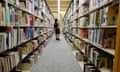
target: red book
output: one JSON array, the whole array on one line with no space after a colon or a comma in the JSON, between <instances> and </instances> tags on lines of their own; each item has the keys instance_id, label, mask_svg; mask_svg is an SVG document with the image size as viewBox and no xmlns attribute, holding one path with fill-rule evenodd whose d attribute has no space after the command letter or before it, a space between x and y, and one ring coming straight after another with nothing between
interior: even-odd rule
<instances>
[{"instance_id":1,"label":"red book","mask_svg":"<svg viewBox=\"0 0 120 72\"><path fill-rule=\"evenodd\" d=\"M30 26L33 26L34 24L34 16L30 16Z\"/></svg>"},{"instance_id":2,"label":"red book","mask_svg":"<svg viewBox=\"0 0 120 72\"><path fill-rule=\"evenodd\" d=\"M103 48L104 46L104 41L105 29L103 29L102 36L102 43L101 44Z\"/></svg>"}]
</instances>

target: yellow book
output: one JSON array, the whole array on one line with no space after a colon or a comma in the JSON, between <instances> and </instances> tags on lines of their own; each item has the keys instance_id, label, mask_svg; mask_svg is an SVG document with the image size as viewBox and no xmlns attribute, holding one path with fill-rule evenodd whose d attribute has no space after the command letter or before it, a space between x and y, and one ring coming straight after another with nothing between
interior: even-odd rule
<instances>
[{"instance_id":1,"label":"yellow book","mask_svg":"<svg viewBox=\"0 0 120 72\"><path fill-rule=\"evenodd\" d=\"M2 3L0 3L0 26L2 23Z\"/></svg>"},{"instance_id":2,"label":"yellow book","mask_svg":"<svg viewBox=\"0 0 120 72\"><path fill-rule=\"evenodd\" d=\"M2 16L3 14L2 19L3 19L2 22L3 25L6 25L6 16L5 7L3 7L2 10Z\"/></svg>"},{"instance_id":3,"label":"yellow book","mask_svg":"<svg viewBox=\"0 0 120 72\"><path fill-rule=\"evenodd\" d=\"M113 6L115 7L111 6L108 8L108 12L107 23L109 25L116 25L117 24L118 14L118 6Z\"/></svg>"}]
</instances>

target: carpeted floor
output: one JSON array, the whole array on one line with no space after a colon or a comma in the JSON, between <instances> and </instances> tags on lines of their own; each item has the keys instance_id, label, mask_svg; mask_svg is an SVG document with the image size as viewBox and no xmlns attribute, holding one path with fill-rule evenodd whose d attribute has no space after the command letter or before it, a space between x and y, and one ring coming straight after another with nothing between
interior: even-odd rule
<instances>
[{"instance_id":1,"label":"carpeted floor","mask_svg":"<svg viewBox=\"0 0 120 72\"><path fill-rule=\"evenodd\" d=\"M54 36L54 34L50 40L49 40L48 44L43 50L42 54L37 63L34 67L33 66L32 72L81 72L79 65L77 61L73 55L70 47L65 40L63 36L64 35L61 35L61 39L60 41L56 41Z\"/></svg>"}]
</instances>

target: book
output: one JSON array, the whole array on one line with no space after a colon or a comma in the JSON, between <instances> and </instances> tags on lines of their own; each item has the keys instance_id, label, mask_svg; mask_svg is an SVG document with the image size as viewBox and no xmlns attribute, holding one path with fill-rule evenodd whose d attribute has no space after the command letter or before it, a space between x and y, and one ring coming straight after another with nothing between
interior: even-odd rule
<instances>
[{"instance_id":1,"label":"book","mask_svg":"<svg viewBox=\"0 0 120 72\"><path fill-rule=\"evenodd\" d=\"M8 34L7 32L7 49L9 49L13 48L14 44L13 46L14 41L13 37L14 39L13 35L14 36L13 32L9 32Z\"/></svg>"},{"instance_id":2,"label":"book","mask_svg":"<svg viewBox=\"0 0 120 72\"><path fill-rule=\"evenodd\" d=\"M103 30L101 29L99 29L98 32L97 43L97 44L102 45L101 42L102 44L102 34Z\"/></svg>"},{"instance_id":3,"label":"book","mask_svg":"<svg viewBox=\"0 0 120 72\"><path fill-rule=\"evenodd\" d=\"M113 48L114 50L115 46L115 41L116 37L115 39L116 31L116 29L107 29L109 30L105 30L104 37L103 38L104 42L103 47L106 48Z\"/></svg>"},{"instance_id":4,"label":"book","mask_svg":"<svg viewBox=\"0 0 120 72\"><path fill-rule=\"evenodd\" d=\"M15 29L13 30L14 36L12 37L14 37L13 41L14 39L13 46L17 46L18 42L18 37L17 39L18 35L17 31L18 33L17 29Z\"/></svg>"},{"instance_id":5,"label":"book","mask_svg":"<svg viewBox=\"0 0 120 72\"><path fill-rule=\"evenodd\" d=\"M89 63L85 64L84 65L84 72L100 72L95 66Z\"/></svg>"},{"instance_id":6,"label":"book","mask_svg":"<svg viewBox=\"0 0 120 72\"><path fill-rule=\"evenodd\" d=\"M2 8L2 23L5 27L6 25L6 13L4 5Z\"/></svg>"},{"instance_id":7,"label":"book","mask_svg":"<svg viewBox=\"0 0 120 72\"><path fill-rule=\"evenodd\" d=\"M7 38L7 34L5 33L0 33L0 52L2 52L6 50L7 50L7 44L6 46L7 41L6 43Z\"/></svg>"},{"instance_id":8,"label":"book","mask_svg":"<svg viewBox=\"0 0 120 72\"><path fill-rule=\"evenodd\" d=\"M30 26L34 26L34 16L30 16Z\"/></svg>"},{"instance_id":9,"label":"book","mask_svg":"<svg viewBox=\"0 0 120 72\"><path fill-rule=\"evenodd\" d=\"M10 14L9 15L10 11L9 13L9 8L10 7L6 6L6 11L5 9L6 13L5 11L6 15L6 25L10 25L10 18L9 20L10 16L9 18Z\"/></svg>"},{"instance_id":10,"label":"book","mask_svg":"<svg viewBox=\"0 0 120 72\"><path fill-rule=\"evenodd\" d=\"M14 13L14 8L11 6L9 6L9 17L10 25L14 25L14 17L13 19Z\"/></svg>"},{"instance_id":11,"label":"book","mask_svg":"<svg viewBox=\"0 0 120 72\"><path fill-rule=\"evenodd\" d=\"M100 17L99 19L100 15L100 11L96 11L96 17L95 22L95 26L99 26L100 22L99 24L100 21Z\"/></svg>"},{"instance_id":12,"label":"book","mask_svg":"<svg viewBox=\"0 0 120 72\"><path fill-rule=\"evenodd\" d=\"M107 24L110 25L117 25L118 13L118 6L110 6L108 9L108 13Z\"/></svg>"},{"instance_id":13,"label":"book","mask_svg":"<svg viewBox=\"0 0 120 72\"><path fill-rule=\"evenodd\" d=\"M0 3L0 25L2 25L2 3Z\"/></svg>"},{"instance_id":14,"label":"book","mask_svg":"<svg viewBox=\"0 0 120 72\"><path fill-rule=\"evenodd\" d=\"M17 65L19 61L19 57L18 52L13 51L11 52L7 52L3 54L5 55L0 56L0 61L2 64L2 66L1 65L0 68L2 67L2 70L1 68L2 71L0 72L9 72Z\"/></svg>"},{"instance_id":15,"label":"book","mask_svg":"<svg viewBox=\"0 0 120 72\"><path fill-rule=\"evenodd\" d=\"M0 61L0 72L4 71L3 70L3 65L1 59Z\"/></svg>"},{"instance_id":16,"label":"book","mask_svg":"<svg viewBox=\"0 0 120 72\"><path fill-rule=\"evenodd\" d=\"M26 7L25 1L22 1L20 0L19 5L19 7L25 9Z\"/></svg>"}]
</instances>

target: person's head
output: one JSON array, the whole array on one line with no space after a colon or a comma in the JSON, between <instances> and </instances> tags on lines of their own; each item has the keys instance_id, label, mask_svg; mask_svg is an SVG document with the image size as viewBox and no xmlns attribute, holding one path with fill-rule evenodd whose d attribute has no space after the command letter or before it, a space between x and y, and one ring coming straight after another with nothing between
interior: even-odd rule
<instances>
[{"instance_id":1,"label":"person's head","mask_svg":"<svg viewBox=\"0 0 120 72\"><path fill-rule=\"evenodd\" d=\"M59 19L55 19L55 22L59 21L57 20Z\"/></svg>"}]
</instances>

